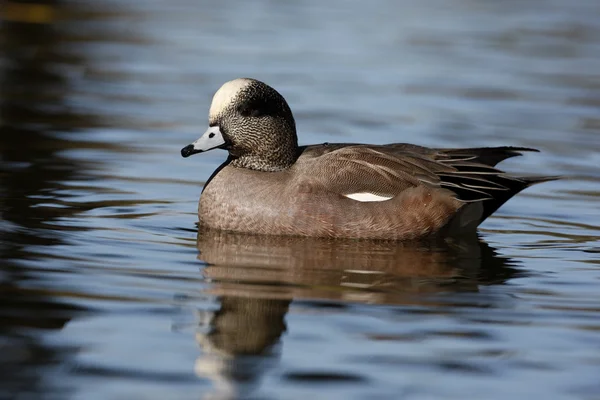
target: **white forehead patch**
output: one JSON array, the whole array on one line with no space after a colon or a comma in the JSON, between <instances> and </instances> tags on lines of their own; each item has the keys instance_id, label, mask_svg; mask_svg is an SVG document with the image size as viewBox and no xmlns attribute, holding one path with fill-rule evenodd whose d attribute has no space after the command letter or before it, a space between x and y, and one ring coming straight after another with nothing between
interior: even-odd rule
<instances>
[{"instance_id":1,"label":"white forehead patch","mask_svg":"<svg viewBox=\"0 0 600 400\"><path fill-rule=\"evenodd\" d=\"M212 101L209 112L209 120L215 118L229 106L239 92L251 84L251 80L243 78L239 78L225 83L221 86L215 94Z\"/></svg>"}]
</instances>

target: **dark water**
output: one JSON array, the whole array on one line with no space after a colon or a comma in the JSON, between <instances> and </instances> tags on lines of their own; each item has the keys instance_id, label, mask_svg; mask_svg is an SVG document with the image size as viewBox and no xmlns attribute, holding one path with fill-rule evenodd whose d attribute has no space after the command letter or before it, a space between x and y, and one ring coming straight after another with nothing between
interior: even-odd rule
<instances>
[{"instance_id":1,"label":"dark water","mask_svg":"<svg viewBox=\"0 0 600 400\"><path fill-rule=\"evenodd\" d=\"M261 399L434 399L600 399L600 2L594 1L523 0L519 1L451 0L361 2L357 1L151 1L2 3L0 85L0 399L221 399L247 397ZM404 244L265 238L196 231L196 204L204 182L225 157L218 151L184 160L178 151L204 131L211 94L226 80L248 75L267 81L283 93L294 109L302 143L346 141L382 143L403 141L440 147L510 145L540 148L542 153L508 161L503 167L516 172L567 176L564 180L536 186L509 202L482 226L478 237L445 243Z\"/></svg>"}]
</instances>

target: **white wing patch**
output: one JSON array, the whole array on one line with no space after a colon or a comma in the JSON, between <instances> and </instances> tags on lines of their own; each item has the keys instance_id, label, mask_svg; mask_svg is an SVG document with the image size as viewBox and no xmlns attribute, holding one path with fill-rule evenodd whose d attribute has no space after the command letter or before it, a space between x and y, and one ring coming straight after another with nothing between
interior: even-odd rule
<instances>
[{"instance_id":1,"label":"white wing patch","mask_svg":"<svg viewBox=\"0 0 600 400\"><path fill-rule=\"evenodd\" d=\"M385 201L389 200L393 198L393 196L382 196L374 194L367 192L362 192L358 193L355 193L343 195L346 197L357 201L364 202L376 202Z\"/></svg>"},{"instance_id":2,"label":"white wing patch","mask_svg":"<svg viewBox=\"0 0 600 400\"><path fill-rule=\"evenodd\" d=\"M209 112L209 119L215 118L228 107L240 91L252 83L252 81L243 78L239 78L225 83L220 87L213 97Z\"/></svg>"}]
</instances>

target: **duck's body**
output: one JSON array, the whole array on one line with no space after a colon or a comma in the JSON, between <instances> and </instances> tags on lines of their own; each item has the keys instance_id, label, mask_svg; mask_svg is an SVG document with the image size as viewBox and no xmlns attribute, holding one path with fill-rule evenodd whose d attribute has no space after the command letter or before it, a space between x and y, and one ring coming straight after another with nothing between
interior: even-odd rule
<instances>
[{"instance_id":1,"label":"duck's body","mask_svg":"<svg viewBox=\"0 0 600 400\"><path fill-rule=\"evenodd\" d=\"M228 148L230 156L206 184L200 200L198 212L200 223L208 228L258 234L312 236L319 237L405 240L473 231L486 218L511 197L528 186L552 178L522 178L509 176L493 167L500 161L532 149L507 147L440 150L406 144L374 145L352 144L327 144L298 147L293 118L283 98L271 88L258 81L245 79L228 82L218 91L211 107L211 127L201 139L181 151L184 156L216 147ZM223 90L232 98L226 99Z\"/></svg>"}]
</instances>

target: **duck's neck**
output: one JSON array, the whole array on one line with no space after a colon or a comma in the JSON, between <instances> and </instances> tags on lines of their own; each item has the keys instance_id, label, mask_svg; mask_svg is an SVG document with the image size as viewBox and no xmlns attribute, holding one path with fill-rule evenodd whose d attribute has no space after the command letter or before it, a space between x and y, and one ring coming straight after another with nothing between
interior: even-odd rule
<instances>
[{"instance_id":1,"label":"duck's neck","mask_svg":"<svg viewBox=\"0 0 600 400\"><path fill-rule=\"evenodd\" d=\"M275 172L285 170L291 167L295 162L297 158L297 151L295 149L291 151L285 151L274 153L269 153L268 155L258 154L245 154L238 157L231 155L231 161L230 165L239 168L244 168L266 172Z\"/></svg>"},{"instance_id":2,"label":"duck's neck","mask_svg":"<svg viewBox=\"0 0 600 400\"><path fill-rule=\"evenodd\" d=\"M260 151L245 151L238 149L230 149L231 165L235 167L244 168L266 172L273 172L285 170L291 167L296 161L299 155L299 150L297 142L297 137L294 130L293 135L286 135L287 140L282 140L280 136L278 141L267 142L263 140L263 146L260 147Z\"/></svg>"}]
</instances>

